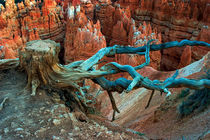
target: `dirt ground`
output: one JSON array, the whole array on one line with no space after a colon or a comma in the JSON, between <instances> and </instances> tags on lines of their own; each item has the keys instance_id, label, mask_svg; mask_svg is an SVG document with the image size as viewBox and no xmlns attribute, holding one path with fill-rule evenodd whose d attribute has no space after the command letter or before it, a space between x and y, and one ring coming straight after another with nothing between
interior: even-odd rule
<instances>
[{"instance_id":1,"label":"dirt ground","mask_svg":"<svg viewBox=\"0 0 210 140\"><path fill-rule=\"evenodd\" d=\"M210 132L210 107L203 112L199 113L192 114L186 117L182 118L181 119L177 110L177 106L180 104L181 100L177 102L174 101L175 95L163 103L155 110L154 114L151 114L147 119L143 119L141 118L137 121L140 123L135 123L135 126L131 123L129 127L138 131L140 131L146 134L151 139L160 139L179 140L183 139L188 140L209 140Z\"/></svg>"},{"instance_id":2,"label":"dirt ground","mask_svg":"<svg viewBox=\"0 0 210 140\"><path fill-rule=\"evenodd\" d=\"M0 111L0 140L41 140L84 140L88 139L92 140L96 139L107 140L121 140L144 139L140 136L127 131L126 132L126 128L122 128L119 126L106 120L107 119L101 119L101 117L92 115L88 118L83 114L79 112L70 112L70 110L60 98L59 96L52 96L47 93L45 89L38 89L37 95L32 97L29 92L31 91L23 90L27 82L27 78L25 73L13 69L11 70L0 71L0 104L6 98L7 98L2 107Z\"/></svg>"},{"instance_id":3,"label":"dirt ground","mask_svg":"<svg viewBox=\"0 0 210 140\"><path fill-rule=\"evenodd\" d=\"M25 73L12 69L10 70L0 71L0 105L6 98L5 102L0 110L0 140L80 140L84 140L88 139L93 140L139 140L143 139L160 140L210 140L210 108L206 109L204 112L194 115L189 116L183 119L178 119L177 106L182 100L175 101L176 94L175 94L166 100L158 94L155 95L148 109L143 109L139 112L145 105L143 99L126 113L122 114L118 121L110 122L107 118L94 114L90 114L86 116L80 112L76 111L70 111L70 109L58 94L54 93L57 91L50 91L44 88L39 88L37 92L36 96L31 96L29 91L24 89L27 83L27 77ZM132 132L141 132L145 134L144 136L140 136ZM179 93L181 89L173 91ZM148 99L149 94L144 97Z\"/></svg>"}]
</instances>

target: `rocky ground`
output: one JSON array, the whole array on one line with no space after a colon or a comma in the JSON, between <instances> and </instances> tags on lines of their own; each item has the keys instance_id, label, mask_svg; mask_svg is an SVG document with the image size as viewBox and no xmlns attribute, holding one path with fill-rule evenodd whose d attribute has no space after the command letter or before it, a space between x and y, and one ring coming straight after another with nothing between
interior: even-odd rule
<instances>
[{"instance_id":1,"label":"rocky ground","mask_svg":"<svg viewBox=\"0 0 210 140\"><path fill-rule=\"evenodd\" d=\"M61 0L56 0L57 4L53 1L49 0L43 0L42 4L38 2L27 0L23 3L15 4L14 0L6 0L6 7L0 5L0 58L11 59L18 57L18 50L24 49L27 41L43 39L51 39L61 44L61 51L60 56L62 63L68 63L76 60L87 59L100 49L107 46L118 44L122 45L141 46L145 44L149 38L158 39L158 43L185 39L205 41L209 43L210 37L210 7L209 0L193 0L189 1L167 0L125 0L120 0L114 4L110 0L90 1L81 1L81 11L76 7L72 7L68 8L69 0L65 0L61 8ZM156 91L149 108L145 109L151 91L141 88L124 95L113 93L118 107L122 113L116 115L116 119L114 123L109 121L112 116L112 108L106 93L99 95L97 99L98 108L106 118L92 114L86 116L82 113L78 111L70 111L70 105L66 106L66 104L56 91L50 91L43 88L39 89L37 95L32 97L29 91L23 90L26 84L27 78L25 74L16 70L11 70L7 71L0 71L0 140L33 139L127 139L139 139L143 138L129 132L131 131L137 133L136 131L144 132L147 137L154 139L209 139L210 129L210 120L209 109L199 114L182 119L184 120L177 119L177 106L181 101L174 101L175 95L179 93L181 89L177 90L172 89L173 96L167 100ZM185 67L180 73L181 77L187 77L195 73L200 73L203 65L210 66L210 62L197 61L206 54L210 50L202 47L191 47L187 46L179 49L175 48L150 53L151 62L149 67L141 70L141 74L152 79L164 79L170 76L174 72L161 72L156 70L173 70ZM118 55L114 58L107 58L106 62L115 61L122 64L137 65L144 63L144 56L141 57L132 55ZM92 88L98 91L99 87L91 83ZM197 60L196 65L188 65ZM210 56L204 59L209 60ZM67 14L68 9L71 14ZM197 78L193 76L189 78ZM132 129L125 129L128 127Z\"/></svg>"},{"instance_id":2,"label":"rocky ground","mask_svg":"<svg viewBox=\"0 0 210 140\"><path fill-rule=\"evenodd\" d=\"M177 96L182 89L169 89L172 93L171 97L160 96L160 92L156 92L151 102L149 107L145 109L148 99L150 95L150 91L143 88L140 88L127 94L123 94L113 93L118 107L122 113L116 114L116 119L114 122L110 122L112 114L111 104L108 101L108 97L106 93L100 94L97 98L97 103L100 99L101 101L100 109L101 113L96 111L86 116L75 108L75 103L70 100L66 102L67 97L62 97L63 92L55 89L51 89L41 86L38 90L36 96L31 96L31 92L24 89L27 83L27 77L25 73L17 69L0 71L0 140L9 140L28 139L32 140L47 139L61 140L76 139L82 140L89 139L108 139L113 140L148 139L175 140L184 139L195 140L199 139L204 140L208 140L210 136L210 107L200 113L196 112L184 118L180 118L176 108L184 99L177 99ZM210 52L202 59L190 65L179 70L179 77L185 77L194 79L205 76L204 69L209 69ZM155 70L150 67L145 67L142 72L140 71L141 74L152 79L166 78L175 72L162 72Z\"/></svg>"},{"instance_id":3,"label":"rocky ground","mask_svg":"<svg viewBox=\"0 0 210 140\"><path fill-rule=\"evenodd\" d=\"M178 112L178 107L186 98L177 99L177 97L184 88L180 88L176 89L174 88L170 89L172 95L168 98L166 98L164 93L161 97L160 92L156 91L155 92L149 107L145 109L151 93L151 91L143 88L139 88L128 93L124 95L117 93L113 93L117 106L120 111L121 112L116 114L116 120L113 122L122 126L130 128L143 133L148 137L152 139L160 139L179 140L183 137L187 140L195 140L203 138L204 139L209 139L210 121L210 108L206 109L205 111L200 113L196 113L181 119ZM208 54L201 59L179 70L178 78L185 77L191 79L198 79L206 76L205 70L209 68L210 61L209 60L210 54ZM158 71L150 67L145 67L138 72L147 78L154 79L163 80L172 75L176 71L164 72ZM101 112L111 120L112 112L110 103L107 104L108 101L106 93L104 94L100 94L97 99L102 102L101 105ZM192 95L193 90L189 91Z\"/></svg>"},{"instance_id":4,"label":"rocky ground","mask_svg":"<svg viewBox=\"0 0 210 140\"><path fill-rule=\"evenodd\" d=\"M149 138L154 139L163 139L178 140L182 139L191 140L208 140L210 137L210 108L206 109L206 111L200 113L196 113L183 118L180 118L177 107L179 106L183 100L184 99L177 99L177 95L174 95L169 98L156 109L155 109L154 113L150 113L148 117L142 118L138 118L140 119L136 121L140 122L138 123L129 124L131 128L142 132L149 135Z\"/></svg>"},{"instance_id":5,"label":"rocky ground","mask_svg":"<svg viewBox=\"0 0 210 140\"><path fill-rule=\"evenodd\" d=\"M0 71L0 104L5 99L7 100L2 104L2 108L0 111L0 140L9 140L28 139L33 140L40 139L51 140L49 139L58 140L67 140L100 139L121 140L142 139L146 139L130 132L129 133L130 129L121 128L117 125L108 121L105 119L98 116L93 115L89 115L88 119L83 113L77 112L70 112L70 108L66 107L64 102L56 95L52 96L47 92L43 89L39 89L37 95L32 97L29 91L23 91L26 84L26 75L23 73L16 70L8 70L6 71Z\"/></svg>"}]
</instances>

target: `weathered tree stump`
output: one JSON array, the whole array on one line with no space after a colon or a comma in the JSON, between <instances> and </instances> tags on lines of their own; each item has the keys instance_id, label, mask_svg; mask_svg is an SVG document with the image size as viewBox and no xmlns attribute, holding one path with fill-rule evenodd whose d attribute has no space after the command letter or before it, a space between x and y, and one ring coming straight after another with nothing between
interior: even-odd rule
<instances>
[{"instance_id":1,"label":"weathered tree stump","mask_svg":"<svg viewBox=\"0 0 210 140\"><path fill-rule=\"evenodd\" d=\"M55 81L54 81L53 77L55 74L53 70L53 67L57 66L58 60L59 44L55 43L54 41L46 40L44 41L32 41L28 43L27 44L27 48L26 46L25 51L21 52L20 57L20 66L26 70L28 77L28 82L26 87L28 88L31 87L32 89L32 95L34 96L37 88L40 84L41 83L45 85L48 84L53 85Z\"/></svg>"},{"instance_id":2,"label":"weathered tree stump","mask_svg":"<svg viewBox=\"0 0 210 140\"><path fill-rule=\"evenodd\" d=\"M76 89L82 93L83 94L84 94L79 85L77 84L82 81L82 76L78 76L83 72L78 70L74 70L70 68L66 68L63 66L59 64L58 55L58 54L60 50L60 44L54 42L54 41L49 40L45 40L39 41L41 40L37 41L32 41L27 43L27 48L26 46L25 51L20 52L20 64L21 68L25 69L27 73L28 77L28 82L26 88L31 90L32 91L31 95L35 97L36 91L37 89L40 84L44 85L48 85L57 88L69 88L73 91ZM83 110L84 110L80 100L82 99L82 103L85 104L86 102L85 98L78 99L77 95L73 92L72 93L75 99ZM80 97L85 97L84 95Z\"/></svg>"}]
</instances>

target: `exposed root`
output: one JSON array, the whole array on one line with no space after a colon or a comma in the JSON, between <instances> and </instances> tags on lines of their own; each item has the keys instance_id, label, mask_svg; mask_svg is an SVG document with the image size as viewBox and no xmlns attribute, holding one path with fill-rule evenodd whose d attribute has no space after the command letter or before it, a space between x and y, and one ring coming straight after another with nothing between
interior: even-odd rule
<instances>
[{"instance_id":1,"label":"exposed root","mask_svg":"<svg viewBox=\"0 0 210 140\"><path fill-rule=\"evenodd\" d=\"M20 63L18 58L16 59L0 59L0 70L4 70L14 68L18 66L19 66Z\"/></svg>"},{"instance_id":2,"label":"exposed root","mask_svg":"<svg viewBox=\"0 0 210 140\"><path fill-rule=\"evenodd\" d=\"M6 101L7 99L8 101L8 97L7 97L5 98L4 98L0 105L0 112L2 110Z\"/></svg>"},{"instance_id":3,"label":"exposed root","mask_svg":"<svg viewBox=\"0 0 210 140\"><path fill-rule=\"evenodd\" d=\"M152 92L146 106L145 107L146 110L149 106L151 101L154 94L155 90L152 90Z\"/></svg>"},{"instance_id":4,"label":"exposed root","mask_svg":"<svg viewBox=\"0 0 210 140\"><path fill-rule=\"evenodd\" d=\"M36 95L36 91L38 87L40 84L40 82L38 78L37 77L33 77L31 84L32 84L32 91L31 96L35 96Z\"/></svg>"},{"instance_id":5,"label":"exposed root","mask_svg":"<svg viewBox=\"0 0 210 140\"><path fill-rule=\"evenodd\" d=\"M107 91L107 92L109 96L109 98L111 102L113 110L113 114L112 121L116 120L115 119L115 112L116 112L120 113L119 109L118 109L113 96L111 92Z\"/></svg>"},{"instance_id":6,"label":"exposed root","mask_svg":"<svg viewBox=\"0 0 210 140\"><path fill-rule=\"evenodd\" d=\"M184 40L180 42L176 41L159 44L151 44L154 40L149 40L146 46L140 47L135 48L135 47L115 45L111 47L107 47L100 50L94 55L88 59L84 61L83 60L72 63L68 65L60 65L58 59L60 45L50 40L41 40L37 41L33 41L26 43L27 46L24 51L20 53L20 62L18 59L10 60L0 60L0 70L18 66L20 64L21 68L25 69L27 73L28 77L28 82L27 87L32 89L31 95L34 96L39 85L48 85L57 88L64 88L69 89L70 87L79 92L81 94L72 93L75 99L78 103L81 109L85 111L85 105L89 102L86 98L81 86L83 80L88 78L93 80L96 83L100 85L103 89L108 91L109 97L114 111L113 119L116 112L120 112L117 107L114 98L111 93L112 92L116 91L120 93L123 91L125 92L129 92L134 89L142 87L153 90L148 103L148 107L151 100L155 90L166 93L168 97L170 94L169 88L186 87L195 89L210 88L210 79L205 79L197 80L182 78L176 79L178 71L170 78L167 79L163 82L156 80L153 81L146 77L144 77L137 72L136 70L148 65L150 61L149 52L159 50L175 47L181 47L185 45L196 46L206 46L210 48L210 44L200 41L196 41ZM146 62L139 66L133 67L129 65L121 65L115 62L112 62L105 65L98 70L95 70L94 66L105 56L113 56L116 54L132 54L145 55ZM133 79L134 80L128 80L124 78L120 78L114 81L110 81L103 77L104 76L119 73L121 72L128 72Z\"/></svg>"},{"instance_id":7,"label":"exposed root","mask_svg":"<svg viewBox=\"0 0 210 140\"><path fill-rule=\"evenodd\" d=\"M113 110L112 120L110 121L114 121L115 120L115 116L116 110Z\"/></svg>"}]
</instances>

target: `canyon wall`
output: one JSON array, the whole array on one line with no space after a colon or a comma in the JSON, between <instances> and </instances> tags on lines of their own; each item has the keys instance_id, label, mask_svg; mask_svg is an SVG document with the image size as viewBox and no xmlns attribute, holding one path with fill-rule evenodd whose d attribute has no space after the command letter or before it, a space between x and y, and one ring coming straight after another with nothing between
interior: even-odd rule
<instances>
[{"instance_id":1,"label":"canyon wall","mask_svg":"<svg viewBox=\"0 0 210 140\"><path fill-rule=\"evenodd\" d=\"M69 6L67 11L68 15L66 28L65 43L64 47L65 49L65 57L64 59L66 63L78 60L84 60L90 57L94 54L100 49L107 46L106 44L115 45L131 45L136 47L145 45L149 39L157 39L156 43L161 43L161 35L157 33L157 30L151 28L150 24L142 23L142 25L137 28L134 20L130 16L130 9L122 9L117 6L113 6L109 3L105 2L100 3L96 6L101 7L97 11L97 7L96 8L95 19L90 18L91 9L87 9L88 5L92 5L92 3L81 3L81 6ZM144 56L130 55L116 55L115 58L105 58L106 62L115 61L121 64L127 64L135 66L140 64L145 63ZM151 52L151 64L154 68L158 68L160 65L160 50L155 52ZM94 24L94 20L97 22Z\"/></svg>"},{"instance_id":2,"label":"canyon wall","mask_svg":"<svg viewBox=\"0 0 210 140\"><path fill-rule=\"evenodd\" d=\"M19 49L23 49L26 42L33 40L44 39L51 39L58 42L64 39L65 25L62 14L61 9L56 3L55 1L49 0L44 0L43 4L41 1L36 2L35 0L25 0L24 4L23 2L15 4L14 0L7 0L5 6L1 5L0 18L0 46L8 49L2 49L2 56L6 56L3 58L8 58L6 53L9 52L3 50L7 50L11 51L11 54L14 54L14 57L17 57L17 53Z\"/></svg>"},{"instance_id":3,"label":"canyon wall","mask_svg":"<svg viewBox=\"0 0 210 140\"><path fill-rule=\"evenodd\" d=\"M64 35L68 35L65 39L65 54L60 55L67 63L76 60L85 59L98 50L103 47L116 44L121 45L141 46L145 45L148 40L153 38L158 40L156 43L186 39L195 40L199 40L209 42L210 38L210 17L208 13L210 13L210 3L206 0L193 0L189 2L188 1L172 0L163 0L159 1L153 0L123 0L113 3L109 0L92 1L88 0L44 0L43 4L41 1L36 2L33 0L25 0L25 2L15 4L13 0L7 0L4 8L1 4L0 29L0 45L4 48L8 49L1 49L1 52L5 52L0 56L7 56L5 50L7 50L16 57L18 49L22 49L27 41L41 39L51 39L61 43L63 47ZM187 46L179 49L175 48L150 53L151 59L150 67L151 66L156 69L167 70L172 70L183 67L194 61L199 59L209 51L207 48ZM113 59L109 59L109 61L116 61L122 64L128 64L134 66L141 64L145 61L144 56L124 55L118 55ZM75 15L74 18L69 19L68 14L68 7L72 6L77 7L81 14ZM92 50L90 54L82 53L81 48ZM65 31L65 23L67 23L67 28ZM77 51L78 59L75 55ZM63 48L60 52L64 53Z\"/></svg>"},{"instance_id":4,"label":"canyon wall","mask_svg":"<svg viewBox=\"0 0 210 140\"><path fill-rule=\"evenodd\" d=\"M121 7L125 7L129 6L131 10L131 15L137 23L141 23L145 21L158 29L158 33L161 33L163 42L172 41L179 41L183 39L198 40L209 42L210 38L209 33L210 35L210 4L209 0L192 0L188 1L176 0L119 0ZM161 70L173 70L187 65L194 61L199 59L210 50L202 47L184 47L179 49L175 48L162 51L161 64ZM181 58L187 58L188 61L184 62L186 60Z\"/></svg>"},{"instance_id":5,"label":"canyon wall","mask_svg":"<svg viewBox=\"0 0 210 140\"><path fill-rule=\"evenodd\" d=\"M87 16L81 10L80 12L80 7L78 7L72 6L68 7L67 21L66 28L65 41L64 45L65 51L64 59L67 64L70 62L80 60L85 60L90 57L102 48L106 47L106 42L105 38L102 34L100 28L100 24L99 20L95 25L92 21L88 20Z\"/></svg>"},{"instance_id":6,"label":"canyon wall","mask_svg":"<svg viewBox=\"0 0 210 140\"><path fill-rule=\"evenodd\" d=\"M109 3L111 2L103 1L105 2L101 1L96 5L95 18L100 20L103 34L104 35L109 46L112 46L116 44L119 45L124 45L124 46L128 45L136 47L138 47L142 46L146 44L148 40L153 39L157 39L157 43L161 43L162 39L160 34L157 33L156 29L151 27L150 24L147 24L143 21L141 26L137 26L135 21L131 17L131 10L128 6L128 8L121 8L119 4L113 5ZM141 64L145 62L144 56L130 55L116 55L114 60L121 64L128 64L134 66ZM151 52L151 66L157 69L159 68L161 56L159 51L155 52Z\"/></svg>"}]
</instances>

